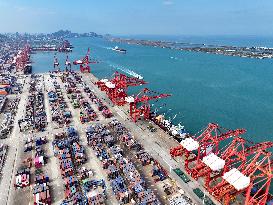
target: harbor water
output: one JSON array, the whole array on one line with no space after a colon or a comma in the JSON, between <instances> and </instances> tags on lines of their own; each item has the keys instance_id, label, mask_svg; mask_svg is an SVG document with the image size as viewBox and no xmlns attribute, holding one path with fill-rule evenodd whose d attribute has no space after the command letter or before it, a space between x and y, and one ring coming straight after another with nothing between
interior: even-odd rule
<instances>
[{"instance_id":1,"label":"harbor water","mask_svg":"<svg viewBox=\"0 0 273 205\"><path fill-rule=\"evenodd\" d=\"M130 75L142 77L149 82L148 87L152 90L162 93L171 93L172 97L155 103L153 107L158 109L160 113L164 113L176 123L181 122L192 135L211 122L215 122L224 127L232 129L241 128L247 129L246 138L253 141L261 141L272 140L273 134L273 72L273 59L254 59L219 55L202 53L181 51L166 49L133 45L121 45L97 38L74 38L69 40L74 47L73 52L68 54L71 62L81 58L85 55L88 47L91 49L91 58L100 62L96 64L91 64L91 72L99 78L109 78L116 71L124 72ZM32 56L33 64L33 72L38 73L46 72L53 69L53 52L41 53L38 52ZM65 60L67 54L61 53L56 54L63 69ZM127 54L118 53L110 49L116 46L127 49ZM129 90L130 93L137 93L141 88L137 87Z\"/></svg>"}]
</instances>

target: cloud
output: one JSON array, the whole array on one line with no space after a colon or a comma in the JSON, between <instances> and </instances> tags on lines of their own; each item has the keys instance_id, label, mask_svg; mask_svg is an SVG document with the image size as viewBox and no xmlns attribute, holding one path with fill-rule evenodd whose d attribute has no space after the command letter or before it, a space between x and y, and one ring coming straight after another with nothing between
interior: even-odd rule
<instances>
[{"instance_id":1,"label":"cloud","mask_svg":"<svg viewBox=\"0 0 273 205\"><path fill-rule=\"evenodd\" d=\"M163 4L168 6L169 5L173 5L175 3L171 0L164 0L163 3Z\"/></svg>"}]
</instances>

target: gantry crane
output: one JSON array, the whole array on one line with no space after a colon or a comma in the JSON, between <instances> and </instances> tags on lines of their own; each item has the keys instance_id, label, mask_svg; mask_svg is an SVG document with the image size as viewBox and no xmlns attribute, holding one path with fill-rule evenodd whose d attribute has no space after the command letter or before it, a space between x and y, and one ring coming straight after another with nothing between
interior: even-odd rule
<instances>
[{"instance_id":1,"label":"gantry crane","mask_svg":"<svg viewBox=\"0 0 273 205\"><path fill-rule=\"evenodd\" d=\"M256 144L252 143L245 144L249 141L247 141L241 137L236 137L222 152L218 154L219 158L216 154L215 156L211 155L206 156L195 168L196 172L195 174L195 178L204 177L205 179L205 186L207 190L211 190L210 186L212 181L219 181L218 178L222 176L227 172L231 170L233 167L241 165L244 166L247 161L247 157L254 154L259 151L264 151L269 148L273 146L273 142L264 142ZM215 182L214 184L212 186L215 186Z\"/></svg>"},{"instance_id":2,"label":"gantry crane","mask_svg":"<svg viewBox=\"0 0 273 205\"><path fill-rule=\"evenodd\" d=\"M207 152L209 147L214 146L215 146L216 151L214 152L218 152L219 148L219 145L220 141L224 140L231 137L241 135L239 134L243 134L247 131L244 129L229 130L227 129L219 126L218 124L214 123L209 123L207 127L198 132L196 135L185 139L176 147L170 149L170 154L173 158L174 157L185 155L186 158L189 158L189 156L195 149L199 153L197 157L202 158L202 156L206 156L208 154ZM187 145L191 145L192 147L187 146Z\"/></svg>"},{"instance_id":3,"label":"gantry crane","mask_svg":"<svg viewBox=\"0 0 273 205\"><path fill-rule=\"evenodd\" d=\"M127 97L128 87L133 86L138 86L143 85L148 83L141 79L134 77L130 77L124 74L120 73L116 71L113 75L111 80L105 79L100 80L96 83L99 88L103 91L105 91L109 98L115 105L122 106L126 104L125 98Z\"/></svg>"},{"instance_id":4,"label":"gantry crane","mask_svg":"<svg viewBox=\"0 0 273 205\"><path fill-rule=\"evenodd\" d=\"M224 160L225 160L224 172L230 171L231 167L238 166L242 166L242 168L245 168L247 162L247 158L257 152L261 151L265 151L270 148L273 147L273 142L268 141L266 142L256 143L256 144L240 137L237 138L236 138L231 142L230 146L227 147L221 155L220 157Z\"/></svg>"},{"instance_id":5,"label":"gantry crane","mask_svg":"<svg viewBox=\"0 0 273 205\"><path fill-rule=\"evenodd\" d=\"M214 157L218 155L219 151L220 143L230 138L236 137L246 132L246 130L244 129L228 130L219 126L218 124L210 123L208 127L196 140L197 141L199 145L196 151L197 151L196 156L191 156L191 158L187 157L185 160L185 168L188 173L195 179L199 178L198 177L198 169L200 165L202 168L202 159L207 156L209 155ZM188 152L187 148L186 147L186 152Z\"/></svg>"},{"instance_id":6,"label":"gantry crane","mask_svg":"<svg viewBox=\"0 0 273 205\"><path fill-rule=\"evenodd\" d=\"M89 59L90 53L90 49L89 47L85 57L81 60L77 60L72 63L75 65L80 65L80 71L84 73L85 72L90 73L91 71L90 65L89 65L90 63L94 64L98 62L94 61L90 61Z\"/></svg>"},{"instance_id":7,"label":"gantry crane","mask_svg":"<svg viewBox=\"0 0 273 205\"><path fill-rule=\"evenodd\" d=\"M210 191L213 196L219 201L223 201L225 205L229 205L232 198L237 196L242 193L245 193L245 205L265 205L268 198L270 185L273 175L271 165L272 167L272 160L271 153L259 150L250 157L248 157L246 164L242 164L237 167L233 168L222 176L222 181L213 187ZM254 187L256 189L254 193L252 193Z\"/></svg>"},{"instance_id":8,"label":"gantry crane","mask_svg":"<svg viewBox=\"0 0 273 205\"><path fill-rule=\"evenodd\" d=\"M126 98L126 100L129 104L130 108L130 115L133 121L136 122L142 115L144 118L145 119L149 119L150 117L150 106L149 101L151 100L155 100L168 97L172 95L168 94L159 94L148 89L149 88L144 88L136 97L132 97L132 96Z\"/></svg>"},{"instance_id":9,"label":"gantry crane","mask_svg":"<svg viewBox=\"0 0 273 205\"><path fill-rule=\"evenodd\" d=\"M110 81L107 79L102 79L100 80L95 83L98 87L98 89L99 87L101 91L106 91L107 89L106 83Z\"/></svg>"},{"instance_id":10,"label":"gantry crane","mask_svg":"<svg viewBox=\"0 0 273 205\"><path fill-rule=\"evenodd\" d=\"M59 63L58 59L56 55L54 55L54 64L53 62L54 70L55 72L59 72L60 70Z\"/></svg>"},{"instance_id":11,"label":"gantry crane","mask_svg":"<svg viewBox=\"0 0 273 205\"><path fill-rule=\"evenodd\" d=\"M65 66L66 72L69 71L71 71L72 66L68 56L68 54L65 62ZM69 66L69 70L68 68Z\"/></svg>"},{"instance_id":12,"label":"gantry crane","mask_svg":"<svg viewBox=\"0 0 273 205\"><path fill-rule=\"evenodd\" d=\"M273 159L268 157L264 162L263 164L257 165L256 170L251 175L251 180L252 178L250 185L245 193L245 205L254 205L258 204L261 205L265 205L269 199L272 199L272 195L269 192L270 187L273 175L273 170L272 166L273 166ZM252 193L254 188L254 193ZM268 156L270 156L268 152Z\"/></svg>"},{"instance_id":13,"label":"gantry crane","mask_svg":"<svg viewBox=\"0 0 273 205\"><path fill-rule=\"evenodd\" d=\"M30 47L27 43L24 48L18 53L16 60L16 71L23 71L25 74L25 69L26 69L28 62L29 64L30 54Z\"/></svg>"},{"instance_id":14,"label":"gantry crane","mask_svg":"<svg viewBox=\"0 0 273 205\"><path fill-rule=\"evenodd\" d=\"M110 100L115 104L119 106L124 106L122 105L126 104L125 98L129 95L127 94L128 90L128 87L140 86L148 83L143 80L135 77L130 77L124 74L120 73L116 71L114 74L114 78L110 81L112 83L106 83L106 88L107 86L106 92Z\"/></svg>"}]
</instances>

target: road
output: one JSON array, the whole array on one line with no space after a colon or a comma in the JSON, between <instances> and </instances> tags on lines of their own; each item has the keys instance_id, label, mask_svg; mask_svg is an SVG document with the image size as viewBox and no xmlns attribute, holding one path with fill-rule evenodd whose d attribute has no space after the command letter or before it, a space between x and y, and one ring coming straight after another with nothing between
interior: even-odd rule
<instances>
[{"instance_id":1,"label":"road","mask_svg":"<svg viewBox=\"0 0 273 205\"><path fill-rule=\"evenodd\" d=\"M25 106L27 101L29 85L30 77L26 77L25 83L20 96L21 99L18 106L17 113L14 119L14 127L11 134L8 138L1 140L1 143L8 145L9 147L5 164L3 168L2 173L3 173L0 185L1 194L0 197L0 204L11 204L13 200L15 198L14 185L13 187L14 181L14 177L17 170L18 165L19 167L19 163L20 153L23 151L23 147L21 143L23 142L23 138L22 133L20 133L19 127L17 121L24 115L25 111Z\"/></svg>"}]
</instances>

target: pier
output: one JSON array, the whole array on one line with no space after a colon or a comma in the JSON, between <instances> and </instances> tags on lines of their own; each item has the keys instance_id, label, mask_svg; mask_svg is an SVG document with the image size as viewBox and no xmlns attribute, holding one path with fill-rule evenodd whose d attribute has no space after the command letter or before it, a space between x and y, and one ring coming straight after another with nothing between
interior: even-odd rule
<instances>
[{"instance_id":1,"label":"pier","mask_svg":"<svg viewBox=\"0 0 273 205\"><path fill-rule=\"evenodd\" d=\"M220 127L217 123L212 123L195 135L190 135L181 125L176 126L162 116L152 113L149 101L169 97L170 94L161 94L146 88L142 89L136 96L127 96L128 86L136 86L148 84L141 78L129 76L122 73L115 72L111 79L99 79L91 73L90 63L89 58L90 48L82 59L73 62L74 66L80 65L79 71L73 71L71 62L67 56L63 72L56 57L54 63L54 71L48 73L28 75L25 69L30 61L30 46L26 45L23 49L19 49L8 71L3 68L1 76L1 124L0 168L1 173L0 184L2 192L0 198L1 204L89 204L93 202L97 204L176 204L182 201L186 204L220 204L224 200L236 205L246 200L253 200L252 204L258 203L256 198L261 197L262 204L271 200L271 195L262 188L255 192L262 195L253 194L253 184L247 184L251 180L255 181L246 174L241 174L245 171L243 165L233 169L234 164L230 163L229 159L249 164L247 172L256 177L256 170L262 171L264 179L271 180L271 156L267 150L273 146L273 142L251 143L240 136L245 133L244 129L231 130ZM238 183L229 179L224 175L230 171L239 180L244 180ZM56 51L55 46L38 47L36 51ZM226 149L219 150L219 144L228 139L233 142L228 144L222 143ZM213 178L218 188L210 187ZM64 48L71 48L70 43L66 41ZM240 144L248 149L238 148ZM229 168L224 170L225 162ZM252 156L253 160L245 161ZM263 160L257 161L261 156ZM212 134L215 130L216 135Z\"/></svg>"},{"instance_id":2,"label":"pier","mask_svg":"<svg viewBox=\"0 0 273 205\"><path fill-rule=\"evenodd\" d=\"M128 106L120 107L114 106L103 92L99 90L95 83L97 81L96 77L89 73L76 73L82 83L77 85L77 88L81 93L84 100L85 98L97 115L97 119L83 124L81 122L79 108L74 108L66 89L64 78L67 74L61 72L56 74L42 74L33 79L29 76L25 76L22 92L19 96L21 98L14 121L14 127L11 134L1 142L9 147L9 149L4 167L2 171L2 176L0 186L2 191L0 200L2 204L33 204L34 200L31 188L27 186L19 190L14 188L16 172L25 164L24 162L28 157L36 155L33 148L31 152L26 152L26 143L30 138L34 143L36 139L45 138L48 142L41 147L48 161L39 169L48 176L49 180L50 193L52 204L60 204L64 199L63 186L64 182L58 167L59 162L52 148L52 144L58 133L66 132L67 127L73 127L78 133L80 146L84 147L87 162L82 165L88 170L92 171L94 178L98 180L103 179L106 183L106 189L107 197L104 202L107 204L119 204L116 197L112 194L110 182L108 179L107 172L103 169L101 161L97 158L94 151L88 144L86 136L86 129L90 126L98 124L107 126L115 118L134 136L134 140L138 141L146 152L166 170L168 177L163 181L155 182L151 174L152 165L142 166L141 164L130 149L123 149L124 156L131 160L146 183L147 190L151 190L155 194L155 198L162 204L167 204L170 199L164 192L163 185L175 182L174 188L181 193L193 203L198 204L203 203L192 190L198 187L202 189L200 185L193 181L186 183L172 170L179 167L180 161L172 159L169 154L169 149L178 143L166 133L158 128L157 133L151 133L147 126L147 122L139 122L136 124L131 121L127 111ZM39 125L34 127L28 126L20 128L17 122L27 113L26 106L30 95L31 83L29 83L35 79L38 82L37 89L43 92L44 98L43 102L46 119L45 129ZM52 90L53 82L56 82L60 87L64 100L68 107L67 108L71 113L72 117L68 124L59 124L52 120L52 115L48 92ZM92 101L84 90L83 84L90 88L97 96L109 109L114 117L109 118L105 118ZM35 170L37 170L36 166L30 166L31 175L30 183L33 184ZM121 143L116 146L124 146ZM70 78L74 75L69 74ZM131 199L139 199L135 197Z\"/></svg>"}]
</instances>

